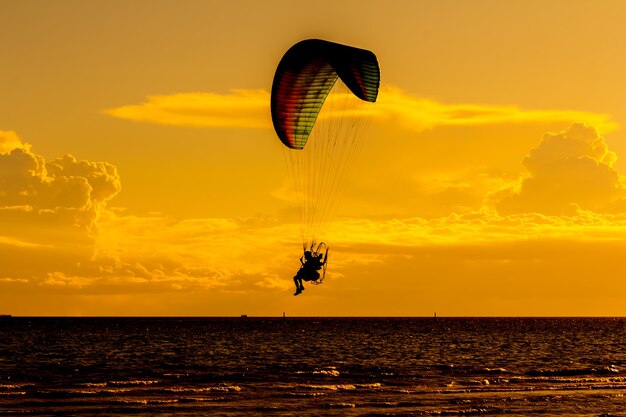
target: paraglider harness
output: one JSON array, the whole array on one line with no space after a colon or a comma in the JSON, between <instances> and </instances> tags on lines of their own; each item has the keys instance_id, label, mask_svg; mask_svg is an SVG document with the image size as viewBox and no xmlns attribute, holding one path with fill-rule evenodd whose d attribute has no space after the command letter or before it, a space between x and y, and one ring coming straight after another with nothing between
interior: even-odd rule
<instances>
[{"instance_id":1,"label":"paraglider harness","mask_svg":"<svg viewBox=\"0 0 626 417\"><path fill-rule=\"evenodd\" d=\"M321 254L323 254L322 264L321 271L319 271L319 277L314 280L306 280L315 285L322 284L325 277L327 267L328 255L329 248L324 242L320 242L316 248L315 244L317 243L313 242L309 250L311 253L313 259L319 259ZM303 264L300 269L302 270L306 268L306 262L304 266Z\"/></svg>"}]
</instances>

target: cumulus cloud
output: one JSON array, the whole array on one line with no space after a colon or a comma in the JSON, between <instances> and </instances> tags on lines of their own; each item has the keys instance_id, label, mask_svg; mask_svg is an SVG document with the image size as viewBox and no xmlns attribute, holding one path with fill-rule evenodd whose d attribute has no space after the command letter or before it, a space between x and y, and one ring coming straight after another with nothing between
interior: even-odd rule
<instances>
[{"instance_id":1,"label":"cumulus cloud","mask_svg":"<svg viewBox=\"0 0 626 417\"><path fill-rule=\"evenodd\" d=\"M396 87L382 86L376 105L355 107L349 112L345 111L346 96L353 96L341 89L329 96L320 117L373 116L377 119L393 123L413 131L419 132L441 126L475 126L484 125L582 121L597 126L603 133L616 129L617 125L608 115L587 112L563 110L526 110L511 106L493 106L478 104L448 104L413 96ZM169 125L221 128L271 128L271 121L269 111L270 94L265 89L251 90L236 89L227 94L207 93L186 93L149 96L145 103L123 106L103 111L109 115L123 119ZM337 112L338 108L345 109Z\"/></svg>"},{"instance_id":2,"label":"cumulus cloud","mask_svg":"<svg viewBox=\"0 0 626 417\"><path fill-rule=\"evenodd\" d=\"M626 196L626 190L619 174L614 167L617 156L609 150L605 141L593 127L576 122L567 130L557 133L547 133L540 144L527 155L523 162L528 174L517 190L511 188L500 191L494 195L497 209L503 213L535 212L558 215L573 207L602 212Z\"/></svg>"},{"instance_id":3,"label":"cumulus cloud","mask_svg":"<svg viewBox=\"0 0 626 417\"><path fill-rule=\"evenodd\" d=\"M14 149L19 148L27 148L30 146L27 144L23 144L15 132L11 131L0 131L0 154L9 152Z\"/></svg>"},{"instance_id":4,"label":"cumulus cloud","mask_svg":"<svg viewBox=\"0 0 626 417\"><path fill-rule=\"evenodd\" d=\"M105 162L78 161L73 155L68 155L46 162L44 157L33 152L29 145L22 144L16 135L10 135L8 140L1 142L4 152L0 152L0 212L5 214L5 218L20 212L27 217L41 216L62 218L80 226L90 226L109 200L113 198L120 190L120 180L115 167Z\"/></svg>"},{"instance_id":5,"label":"cumulus cloud","mask_svg":"<svg viewBox=\"0 0 626 417\"><path fill-rule=\"evenodd\" d=\"M6 153L0 154L0 251L0 285L20 289L26 293L116 295L158 294L162 293L206 291L232 292L259 291L271 292L284 291L293 283L283 274L278 272L280 263L272 265L269 260L277 260L276 251L289 263L276 238L285 236L284 230L266 230L266 226L278 223L264 219L201 219L175 220L159 215L136 216L120 214L106 206L120 190L120 179L114 166L104 163L78 160L69 155L46 162L42 156L18 146ZM293 256L294 269L298 258ZM253 250L255 257L248 256Z\"/></svg>"},{"instance_id":6,"label":"cumulus cloud","mask_svg":"<svg viewBox=\"0 0 626 417\"><path fill-rule=\"evenodd\" d=\"M43 156L36 153L13 132L0 134L0 248L0 276L23 280L44 279L58 285L64 281L49 273L64 273L78 265L89 265L94 254L97 219L106 212L106 205L120 190L120 179L115 167L109 163L78 160L70 154L47 162Z\"/></svg>"}]
</instances>

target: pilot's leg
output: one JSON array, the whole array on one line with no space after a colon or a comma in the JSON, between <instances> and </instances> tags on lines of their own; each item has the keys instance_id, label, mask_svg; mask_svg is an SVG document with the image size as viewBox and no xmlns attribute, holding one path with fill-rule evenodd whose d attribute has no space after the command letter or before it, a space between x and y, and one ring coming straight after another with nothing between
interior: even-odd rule
<instances>
[{"instance_id":1,"label":"pilot's leg","mask_svg":"<svg viewBox=\"0 0 626 417\"><path fill-rule=\"evenodd\" d=\"M303 291L304 287L303 288L302 280L299 275L298 273L294 278L293 277L296 288L296 291L294 295L298 295L299 294Z\"/></svg>"}]
</instances>

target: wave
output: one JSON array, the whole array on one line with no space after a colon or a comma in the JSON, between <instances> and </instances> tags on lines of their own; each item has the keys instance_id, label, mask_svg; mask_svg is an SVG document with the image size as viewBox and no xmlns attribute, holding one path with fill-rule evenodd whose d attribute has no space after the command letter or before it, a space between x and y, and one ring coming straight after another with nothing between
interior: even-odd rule
<instances>
[{"instance_id":1,"label":"wave","mask_svg":"<svg viewBox=\"0 0 626 417\"><path fill-rule=\"evenodd\" d=\"M179 399L180 404L181 403L187 403L208 402L215 402L226 401L230 401L233 399L229 399L225 397L209 397L211 398L203 397L183 397Z\"/></svg>"},{"instance_id":2,"label":"wave","mask_svg":"<svg viewBox=\"0 0 626 417\"><path fill-rule=\"evenodd\" d=\"M602 375L615 374L620 373L619 369L612 365L599 368L583 368L561 369L549 369L531 370L526 372L525 374L531 376L568 376L591 375Z\"/></svg>"},{"instance_id":3,"label":"wave","mask_svg":"<svg viewBox=\"0 0 626 417\"><path fill-rule=\"evenodd\" d=\"M303 371L297 371L296 374L300 374L321 375L334 377L337 377L341 375L339 371L332 369L333 370L321 369L323 370Z\"/></svg>"},{"instance_id":4,"label":"wave","mask_svg":"<svg viewBox=\"0 0 626 417\"><path fill-rule=\"evenodd\" d=\"M2 391L4 392L0 392L0 396L16 396L25 395L28 393L25 391Z\"/></svg>"},{"instance_id":5,"label":"wave","mask_svg":"<svg viewBox=\"0 0 626 417\"><path fill-rule=\"evenodd\" d=\"M137 380L117 381L111 381L107 382L107 384L114 385L152 385L161 383L161 381L159 380L145 380L135 379Z\"/></svg>"},{"instance_id":6,"label":"wave","mask_svg":"<svg viewBox=\"0 0 626 417\"><path fill-rule=\"evenodd\" d=\"M327 395L327 392L288 392L283 394L279 396L286 397L315 397Z\"/></svg>"},{"instance_id":7,"label":"wave","mask_svg":"<svg viewBox=\"0 0 626 417\"><path fill-rule=\"evenodd\" d=\"M160 405L175 404L181 401L178 399L163 399L141 398L125 398L127 399L121 398L123 399L116 399L111 402L114 403L122 404L141 405Z\"/></svg>"},{"instance_id":8,"label":"wave","mask_svg":"<svg viewBox=\"0 0 626 417\"><path fill-rule=\"evenodd\" d=\"M382 387L382 383L368 383L364 384L301 384L297 386L308 389L317 390L322 390L339 391L341 390L352 391L364 389L374 389Z\"/></svg>"},{"instance_id":9,"label":"wave","mask_svg":"<svg viewBox=\"0 0 626 417\"><path fill-rule=\"evenodd\" d=\"M163 391L171 392L176 393L184 393L188 392L191 393L214 392L238 392L242 390L241 387L234 385L227 385L225 386L203 387L176 387L164 388Z\"/></svg>"},{"instance_id":10,"label":"wave","mask_svg":"<svg viewBox=\"0 0 626 417\"><path fill-rule=\"evenodd\" d=\"M125 388L114 389L108 388L110 389L101 389L87 390L81 389L83 390L69 390L68 392L76 394L87 395L94 395L92 396L101 395L113 395L126 393L131 392L131 389Z\"/></svg>"},{"instance_id":11,"label":"wave","mask_svg":"<svg viewBox=\"0 0 626 417\"><path fill-rule=\"evenodd\" d=\"M10 384L0 384L0 390L9 389L19 389L21 388L33 386L33 384L27 383L12 383Z\"/></svg>"},{"instance_id":12,"label":"wave","mask_svg":"<svg viewBox=\"0 0 626 417\"><path fill-rule=\"evenodd\" d=\"M325 404L324 407L329 408L355 408L357 404L345 402L340 402L342 403L335 403Z\"/></svg>"}]
</instances>

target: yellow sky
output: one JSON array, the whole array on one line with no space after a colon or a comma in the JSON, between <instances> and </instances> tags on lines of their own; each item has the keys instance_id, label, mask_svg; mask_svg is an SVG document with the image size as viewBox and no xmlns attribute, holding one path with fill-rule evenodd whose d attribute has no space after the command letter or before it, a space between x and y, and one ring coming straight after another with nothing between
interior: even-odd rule
<instances>
[{"instance_id":1,"label":"yellow sky","mask_svg":"<svg viewBox=\"0 0 626 417\"><path fill-rule=\"evenodd\" d=\"M622 80L626 71L626 9L621 1L392 1L295 2L133 1L26 1L0 3L0 312L18 315L321 315L535 315L626 315L624 274L626 242L626 83ZM381 64L382 86L340 207L325 237L332 254L326 283L293 298L293 277L301 251L298 220L286 191L288 181L279 142L270 124L269 91L278 60L293 43L306 38L320 38L373 50Z\"/></svg>"}]
</instances>

